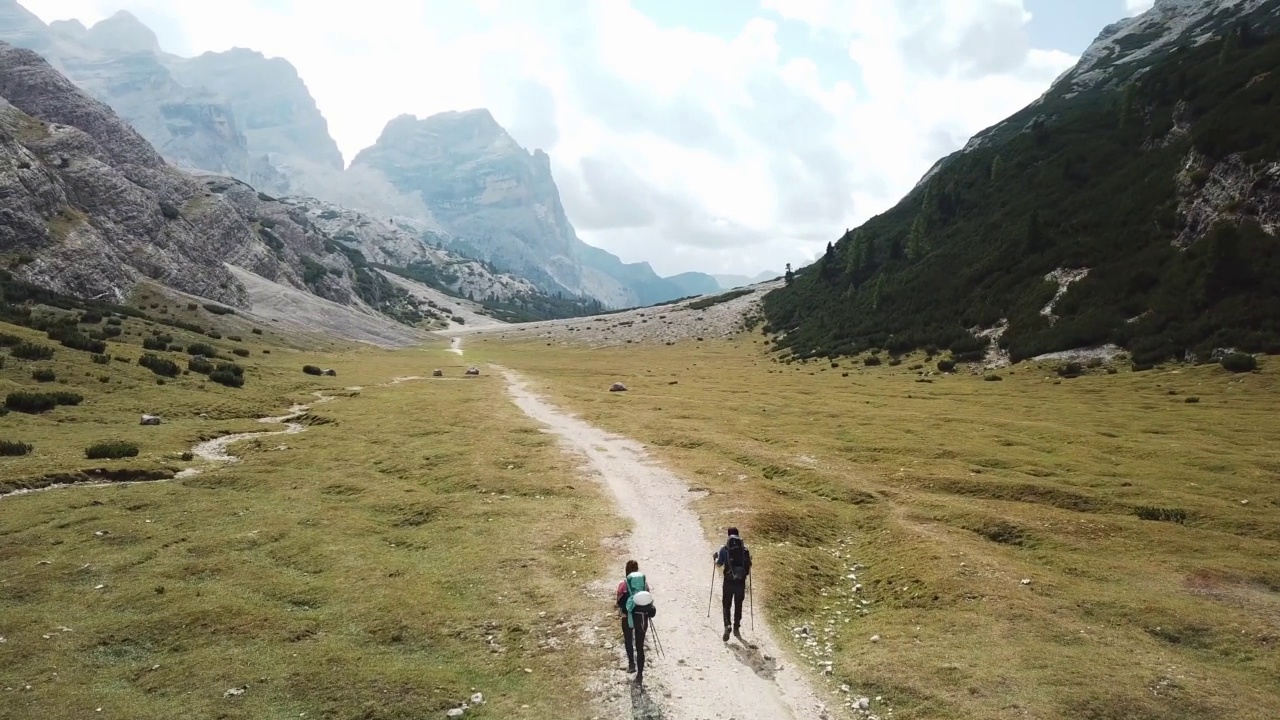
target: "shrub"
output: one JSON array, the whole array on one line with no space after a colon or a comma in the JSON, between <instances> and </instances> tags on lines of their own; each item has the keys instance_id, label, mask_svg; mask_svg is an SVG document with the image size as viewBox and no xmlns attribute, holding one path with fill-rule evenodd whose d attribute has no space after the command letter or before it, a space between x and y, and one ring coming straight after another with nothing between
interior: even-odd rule
<instances>
[{"instance_id":1,"label":"shrub","mask_svg":"<svg viewBox=\"0 0 1280 720\"><path fill-rule=\"evenodd\" d=\"M0 333L0 347L12 347L20 344L24 342L23 339L18 336L7 333Z\"/></svg>"},{"instance_id":2,"label":"shrub","mask_svg":"<svg viewBox=\"0 0 1280 720\"><path fill-rule=\"evenodd\" d=\"M1184 402L1188 404L1195 404L1200 402L1200 398L1196 396L1190 396L1185 398Z\"/></svg>"},{"instance_id":3,"label":"shrub","mask_svg":"<svg viewBox=\"0 0 1280 720\"><path fill-rule=\"evenodd\" d=\"M242 387L245 381L242 375L239 375L227 370L219 369L213 372L209 375L209 379L214 382L230 387Z\"/></svg>"},{"instance_id":4,"label":"shrub","mask_svg":"<svg viewBox=\"0 0 1280 720\"><path fill-rule=\"evenodd\" d=\"M304 373L318 376L323 374L323 371L320 367L312 365L305 365L302 369Z\"/></svg>"},{"instance_id":5,"label":"shrub","mask_svg":"<svg viewBox=\"0 0 1280 720\"><path fill-rule=\"evenodd\" d=\"M243 348L235 348L232 352L236 355L242 357L249 357L250 353L249 349Z\"/></svg>"},{"instance_id":6,"label":"shrub","mask_svg":"<svg viewBox=\"0 0 1280 720\"><path fill-rule=\"evenodd\" d=\"M168 350L173 340L172 336L166 335L157 336L144 338L143 343L144 350L163 351Z\"/></svg>"},{"instance_id":7,"label":"shrub","mask_svg":"<svg viewBox=\"0 0 1280 720\"><path fill-rule=\"evenodd\" d=\"M207 360L202 360L193 358L188 361L188 367L189 371L195 372L207 375L213 372L217 367L211 362Z\"/></svg>"},{"instance_id":8,"label":"shrub","mask_svg":"<svg viewBox=\"0 0 1280 720\"><path fill-rule=\"evenodd\" d=\"M192 461L194 458L194 454L189 451L184 451L179 458L183 461Z\"/></svg>"},{"instance_id":9,"label":"shrub","mask_svg":"<svg viewBox=\"0 0 1280 720\"><path fill-rule=\"evenodd\" d=\"M47 368L41 368L32 372L32 379L38 382L44 383L49 382L53 382L57 379L54 371Z\"/></svg>"},{"instance_id":10,"label":"shrub","mask_svg":"<svg viewBox=\"0 0 1280 720\"><path fill-rule=\"evenodd\" d=\"M93 340L81 333L73 327L61 326L47 331L49 339L57 340L62 346L72 349L101 354L106 351L106 343L101 340Z\"/></svg>"},{"instance_id":11,"label":"shrub","mask_svg":"<svg viewBox=\"0 0 1280 720\"><path fill-rule=\"evenodd\" d=\"M217 371L231 373L238 377L243 376L244 372L242 367L235 363L228 362L218 363Z\"/></svg>"},{"instance_id":12,"label":"shrub","mask_svg":"<svg viewBox=\"0 0 1280 720\"><path fill-rule=\"evenodd\" d=\"M147 353L139 357L138 364L149 369L155 374L168 377L176 377L180 374L181 370L177 364L171 360L159 357L153 354Z\"/></svg>"},{"instance_id":13,"label":"shrub","mask_svg":"<svg viewBox=\"0 0 1280 720\"><path fill-rule=\"evenodd\" d=\"M242 336L236 335L227 335L227 339L234 342L242 342L243 340Z\"/></svg>"},{"instance_id":14,"label":"shrub","mask_svg":"<svg viewBox=\"0 0 1280 720\"><path fill-rule=\"evenodd\" d=\"M218 339L222 339L222 335L218 331L211 330L206 333L206 336L216 340Z\"/></svg>"},{"instance_id":15,"label":"shrub","mask_svg":"<svg viewBox=\"0 0 1280 720\"><path fill-rule=\"evenodd\" d=\"M36 361L52 359L56 350L49 346L32 343L25 341L19 341L17 344L13 345L10 351L10 356L20 359Z\"/></svg>"},{"instance_id":16,"label":"shrub","mask_svg":"<svg viewBox=\"0 0 1280 720\"><path fill-rule=\"evenodd\" d=\"M63 405L73 406L78 405L83 401L83 397L77 394L66 392L37 392L17 391L8 394L5 400L5 407L13 411L29 414L39 414L53 409L58 406Z\"/></svg>"},{"instance_id":17,"label":"shrub","mask_svg":"<svg viewBox=\"0 0 1280 720\"><path fill-rule=\"evenodd\" d=\"M891 357L888 364L890 366L899 366L903 363L900 357Z\"/></svg>"},{"instance_id":18,"label":"shrub","mask_svg":"<svg viewBox=\"0 0 1280 720\"><path fill-rule=\"evenodd\" d=\"M954 371L957 364L956 360L948 358L948 359L939 360L937 363L937 369L941 372L948 373Z\"/></svg>"},{"instance_id":19,"label":"shrub","mask_svg":"<svg viewBox=\"0 0 1280 720\"><path fill-rule=\"evenodd\" d=\"M465 318L457 315L450 316L452 321L459 324L465 324Z\"/></svg>"},{"instance_id":20,"label":"shrub","mask_svg":"<svg viewBox=\"0 0 1280 720\"><path fill-rule=\"evenodd\" d=\"M122 325L122 320L116 317L112 317L107 319L107 323L109 326L118 327Z\"/></svg>"},{"instance_id":21,"label":"shrub","mask_svg":"<svg viewBox=\"0 0 1280 720\"><path fill-rule=\"evenodd\" d=\"M160 210L164 218L168 220L176 220L180 218L181 214L178 208L171 203L162 201L160 204Z\"/></svg>"},{"instance_id":22,"label":"shrub","mask_svg":"<svg viewBox=\"0 0 1280 720\"><path fill-rule=\"evenodd\" d=\"M256 335L262 335L263 331L259 328L252 328L251 332Z\"/></svg>"},{"instance_id":23,"label":"shrub","mask_svg":"<svg viewBox=\"0 0 1280 720\"><path fill-rule=\"evenodd\" d=\"M15 457L24 456L30 453L34 448L30 445L22 442L0 441L0 456L7 457Z\"/></svg>"},{"instance_id":24,"label":"shrub","mask_svg":"<svg viewBox=\"0 0 1280 720\"><path fill-rule=\"evenodd\" d=\"M109 375L102 375L97 378L100 383L105 384L110 383L111 379Z\"/></svg>"},{"instance_id":25,"label":"shrub","mask_svg":"<svg viewBox=\"0 0 1280 720\"><path fill-rule=\"evenodd\" d=\"M1135 514L1142 519L1146 520L1157 521L1172 522L1183 525L1190 515L1186 510L1174 508L1163 508L1144 506L1134 508Z\"/></svg>"},{"instance_id":26,"label":"shrub","mask_svg":"<svg viewBox=\"0 0 1280 720\"><path fill-rule=\"evenodd\" d=\"M208 303L203 305L204 309L216 315L230 315L235 314L235 310L231 308L210 303Z\"/></svg>"},{"instance_id":27,"label":"shrub","mask_svg":"<svg viewBox=\"0 0 1280 720\"><path fill-rule=\"evenodd\" d=\"M137 444L129 441L119 440L110 440L96 443L90 446L85 451L86 459L118 459L130 457L136 457L139 453L139 448Z\"/></svg>"},{"instance_id":28,"label":"shrub","mask_svg":"<svg viewBox=\"0 0 1280 720\"><path fill-rule=\"evenodd\" d=\"M1133 362L1131 368L1133 372L1142 372L1152 370L1154 367L1154 365L1150 363L1143 363Z\"/></svg>"},{"instance_id":29,"label":"shrub","mask_svg":"<svg viewBox=\"0 0 1280 720\"><path fill-rule=\"evenodd\" d=\"M1058 368L1057 373L1060 377L1067 378L1076 378L1083 374L1083 366L1078 362L1073 362L1064 363Z\"/></svg>"},{"instance_id":30,"label":"shrub","mask_svg":"<svg viewBox=\"0 0 1280 720\"><path fill-rule=\"evenodd\" d=\"M92 325L99 324L104 320L103 316L97 311L90 310L83 313L78 321L82 324L88 324Z\"/></svg>"},{"instance_id":31,"label":"shrub","mask_svg":"<svg viewBox=\"0 0 1280 720\"><path fill-rule=\"evenodd\" d=\"M193 343L187 347L186 352L190 355L202 355L208 358L217 358L217 350L214 346L204 343Z\"/></svg>"},{"instance_id":32,"label":"shrub","mask_svg":"<svg viewBox=\"0 0 1280 720\"><path fill-rule=\"evenodd\" d=\"M111 362L111 356L106 354L95 354L91 357L93 364L106 365Z\"/></svg>"},{"instance_id":33,"label":"shrub","mask_svg":"<svg viewBox=\"0 0 1280 720\"><path fill-rule=\"evenodd\" d=\"M1003 377L997 374L988 374L983 377L983 381L1002 381Z\"/></svg>"},{"instance_id":34,"label":"shrub","mask_svg":"<svg viewBox=\"0 0 1280 720\"><path fill-rule=\"evenodd\" d=\"M1242 353L1230 353L1222 357L1220 361L1221 367L1230 372L1250 372L1257 369L1258 365L1256 358L1250 354Z\"/></svg>"},{"instance_id":35,"label":"shrub","mask_svg":"<svg viewBox=\"0 0 1280 720\"><path fill-rule=\"evenodd\" d=\"M116 338L122 335L123 331L122 327L109 325L102 328L100 332L102 339Z\"/></svg>"},{"instance_id":36,"label":"shrub","mask_svg":"<svg viewBox=\"0 0 1280 720\"><path fill-rule=\"evenodd\" d=\"M863 362L865 366L878 366L882 364L882 360L877 356L869 356L864 358Z\"/></svg>"}]
</instances>

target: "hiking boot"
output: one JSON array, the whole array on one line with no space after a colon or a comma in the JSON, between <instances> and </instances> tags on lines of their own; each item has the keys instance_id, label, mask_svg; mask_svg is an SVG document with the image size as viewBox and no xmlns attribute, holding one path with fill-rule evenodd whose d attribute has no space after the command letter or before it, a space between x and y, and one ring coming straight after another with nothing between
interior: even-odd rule
<instances>
[{"instance_id":1,"label":"hiking boot","mask_svg":"<svg viewBox=\"0 0 1280 720\"><path fill-rule=\"evenodd\" d=\"M635 682L638 685L643 684L644 671L641 669L636 673Z\"/></svg>"},{"instance_id":2,"label":"hiking boot","mask_svg":"<svg viewBox=\"0 0 1280 720\"><path fill-rule=\"evenodd\" d=\"M746 642L743 638L740 632L740 628L736 627L733 630L733 636L739 640L745 643Z\"/></svg>"},{"instance_id":3,"label":"hiking boot","mask_svg":"<svg viewBox=\"0 0 1280 720\"><path fill-rule=\"evenodd\" d=\"M724 629L723 638L722 636L722 641L726 642L730 639L731 630L730 626L726 625Z\"/></svg>"},{"instance_id":4,"label":"hiking boot","mask_svg":"<svg viewBox=\"0 0 1280 720\"><path fill-rule=\"evenodd\" d=\"M637 670L636 665L633 663L629 663L628 667L627 668L627 673L635 673Z\"/></svg>"}]
</instances>

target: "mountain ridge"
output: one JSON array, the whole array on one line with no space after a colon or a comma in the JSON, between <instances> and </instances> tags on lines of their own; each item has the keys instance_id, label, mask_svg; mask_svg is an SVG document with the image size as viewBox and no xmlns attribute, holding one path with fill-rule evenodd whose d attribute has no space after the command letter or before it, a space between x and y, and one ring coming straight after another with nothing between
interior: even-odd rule
<instances>
[{"instance_id":1,"label":"mountain ridge","mask_svg":"<svg viewBox=\"0 0 1280 720\"><path fill-rule=\"evenodd\" d=\"M779 333L778 346L801 356L847 355L875 349L949 348L959 359L979 359L998 349L1013 361L1110 342L1129 349L1139 366L1175 357L1208 357L1228 346L1254 352L1279 348L1280 300L1275 232L1280 219L1280 138L1273 122L1280 48L1280 3L1275 0L1220 0L1204 3L1170 0L1103 33L1082 65L1065 73L1039 100L975 136L964 149L939 161L897 205L830 244L825 255L764 301L769 330Z\"/></svg>"}]
</instances>

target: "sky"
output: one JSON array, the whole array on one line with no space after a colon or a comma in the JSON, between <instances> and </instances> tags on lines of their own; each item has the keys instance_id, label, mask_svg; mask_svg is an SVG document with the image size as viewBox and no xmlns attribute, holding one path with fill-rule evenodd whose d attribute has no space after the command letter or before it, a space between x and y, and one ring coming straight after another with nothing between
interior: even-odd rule
<instances>
[{"instance_id":1,"label":"sky","mask_svg":"<svg viewBox=\"0 0 1280 720\"><path fill-rule=\"evenodd\" d=\"M307 84L348 162L395 117L485 107L525 148L546 150L569 218L582 239L632 262L646 260L663 276L690 270L751 275L807 264L843 233L895 204L939 158L963 146L969 137L1032 102L1075 60L1105 25L1149 8L1153 0L449 0L19 0L46 22L77 17L88 26L120 10L130 10L157 33L163 50L185 56L243 46L292 61Z\"/></svg>"}]
</instances>

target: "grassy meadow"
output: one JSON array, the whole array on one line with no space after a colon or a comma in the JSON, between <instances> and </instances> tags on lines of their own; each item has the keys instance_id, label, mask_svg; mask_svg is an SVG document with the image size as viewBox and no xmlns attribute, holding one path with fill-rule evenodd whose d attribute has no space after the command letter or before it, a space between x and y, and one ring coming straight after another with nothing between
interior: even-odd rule
<instances>
[{"instance_id":1,"label":"grassy meadow","mask_svg":"<svg viewBox=\"0 0 1280 720\"><path fill-rule=\"evenodd\" d=\"M594 484L580 480L571 461L508 400L499 377L462 378L465 360L438 347L394 351L338 346L311 353L266 327L259 336L241 317L220 318L221 340L127 318L107 352L128 362L93 363L90 353L64 348L29 328L0 324L1 332L56 348L52 360L28 361L4 356L0 392L58 390L82 394L84 402L36 415L12 412L0 417L0 440L32 445L26 456L0 457L0 493L43 484L48 475L98 468L171 472L196 466L203 474L170 482L62 488L0 499L0 718L438 718L479 691L488 701L468 717L590 717L585 677L615 662L590 640L594 623L610 611L585 591L605 568L601 539L618 529ZM244 368L245 387L223 387L196 373L163 379L136 363L153 331L172 335L176 344L207 342ZM222 466L182 457L195 442L227 433L280 429L254 420L315 399L316 391L337 398L313 407L304 433L247 440L228 449L242 461ZM94 442L117 439L138 443L137 457L89 461L83 450ZM337 378L302 374L304 363L337 370ZM52 369L56 379L40 384L31 376L37 368ZM140 426L143 412L164 416L160 426ZM381 386L404 375L425 379ZM446 378L429 379L433 367L444 368ZM183 353L158 352L182 363Z\"/></svg>"},{"instance_id":2,"label":"grassy meadow","mask_svg":"<svg viewBox=\"0 0 1280 720\"><path fill-rule=\"evenodd\" d=\"M811 665L826 658L833 666L823 685L833 695L881 697L871 710L897 718L1027 718L1166 720L1217 717L1268 719L1280 713L1280 446L1275 440L1280 394L1274 359L1264 359L1260 373L1235 375L1211 365L1058 379L1053 367L1022 364L999 372L999 382L964 373L918 382L920 356L896 366L866 367L861 361L776 363L753 341L587 350L536 343L504 343L483 336L467 339L467 358L491 360L525 373L539 392L601 427L632 436L710 495L699 506L712 538L734 523L747 535L774 626ZM626 393L606 392L614 380L628 384Z\"/></svg>"}]
</instances>

